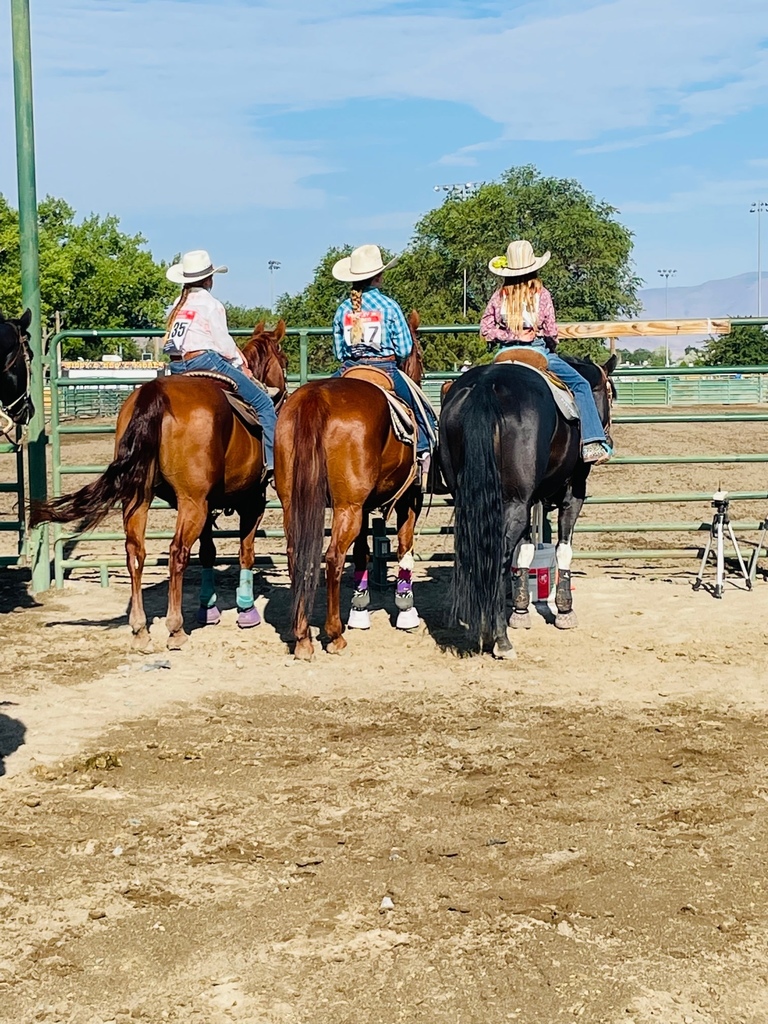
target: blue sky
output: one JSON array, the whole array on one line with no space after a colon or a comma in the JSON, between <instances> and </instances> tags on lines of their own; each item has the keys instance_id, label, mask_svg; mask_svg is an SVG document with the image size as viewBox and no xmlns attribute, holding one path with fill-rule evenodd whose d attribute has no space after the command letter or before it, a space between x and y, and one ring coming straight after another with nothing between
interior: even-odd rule
<instances>
[{"instance_id":1,"label":"blue sky","mask_svg":"<svg viewBox=\"0 0 768 1024\"><path fill-rule=\"evenodd\" d=\"M217 281L217 295L243 304L269 303L268 259L281 260L275 291L301 289L329 244L376 242L396 250L408 243L416 218L440 200L435 184L491 180L512 164L533 163L547 174L574 178L620 210L620 219L634 232L636 270L651 287L659 285L658 267L677 269L676 284L691 285L756 269L756 218L747 211L752 200L768 200L768 2L759 0L539 0L535 3L499 0L31 0L39 192L63 196L81 213L117 213L125 229L143 232L157 258L203 246L231 272ZM0 18L0 190L15 198L9 13L5 3Z\"/></svg>"}]
</instances>

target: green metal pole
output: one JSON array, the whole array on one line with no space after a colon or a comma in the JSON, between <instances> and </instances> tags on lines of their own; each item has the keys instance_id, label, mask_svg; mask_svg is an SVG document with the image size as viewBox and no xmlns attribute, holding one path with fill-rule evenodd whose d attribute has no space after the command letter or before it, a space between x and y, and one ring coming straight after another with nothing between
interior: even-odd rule
<instances>
[{"instance_id":1,"label":"green metal pole","mask_svg":"<svg viewBox=\"0 0 768 1024\"><path fill-rule=\"evenodd\" d=\"M16 139L20 234L22 300L25 307L31 310L30 340L32 352L31 395L34 406L34 414L28 428L27 448L29 472L29 494L31 500L44 500L47 496L46 443L45 426L42 333L40 302L38 224L35 165L29 0L11 0ZM30 532L28 549L32 573L32 592L41 592L51 587L47 526L41 526Z\"/></svg>"},{"instance_id":2,"label":"green metal pole","mask_svg":"<svg viewBox=\"0 0 768 1024\"><path fill-rule=\"evenodd\" d=\"M308 379L308 335L306 330L301 330L299 335L300 355L300 384L305 384Z\"/></svg>"}]
</instances>

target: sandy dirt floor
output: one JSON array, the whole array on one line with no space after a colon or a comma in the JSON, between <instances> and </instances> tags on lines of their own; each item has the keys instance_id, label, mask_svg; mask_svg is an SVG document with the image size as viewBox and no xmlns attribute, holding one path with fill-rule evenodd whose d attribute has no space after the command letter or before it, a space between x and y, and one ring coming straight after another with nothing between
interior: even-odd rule
<instances>
[{"instance_id":1,"label":"sandy dirt floor","mask_svg":"<svg viewBox=\"0 0 768 1024\"><path fill-rule=\"evenodd\" d=\"M731 583L722 602L690 589L697 563L601 562L598 557L575 567L578 630L560 633L537 613L531 630L513 634L519 660L509 663L469 654L462 636L444 628L449 567L420 564L414 593L424 624L413 634L395 632L392 592L376 595L371 631L350 633L346 655L295 663L288 642L289 593L284 569L256 574L263 626L246 633L235 628L234 571L220 573L223 620L219 627L195 628L181 653L166 652L163 618L167 590L161 569L147 574L146 594L154 651L131 652L124 573L102 590L95 572L76 574L61 591L32 599L22 570L0 574L0 628L4 665L0 715L0 1021L82 1024L139 1020L203 1024L314 1024L586 1021L607 1024L761 1024L768 1018L768 728L768 583L761 573L751 594ZM610 467L595 474L592 493L668 490L761 489L763 466ZM745 424L711 436L712 427L654 427L651 439L629 426L616 428L622 451L764 451L763 425ZM591 520L711 518L704 503L683 509L592 507ZM192 626L199 575L192 570L184 603ZM753 504L734 517L759 518L765 511ZM664 534L639 543L673 543Z\"/></svg>"}]
</instances>

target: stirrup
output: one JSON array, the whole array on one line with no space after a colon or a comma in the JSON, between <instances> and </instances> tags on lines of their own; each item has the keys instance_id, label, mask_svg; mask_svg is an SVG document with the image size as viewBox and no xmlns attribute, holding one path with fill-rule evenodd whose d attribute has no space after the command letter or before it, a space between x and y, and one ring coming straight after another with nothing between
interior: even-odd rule
<instances>
[{"instance_id":1,"label":"stirrup","mask_svg":"<svg viewBox=\"0 0 768 1024\"><path fill-rule=\"evenodd\" d=\"M607 442L595 441L584 445L582 449L582 460L586 463L597 465L607 463L613 455L613 449Z\"/></svg>"}]
</instances>

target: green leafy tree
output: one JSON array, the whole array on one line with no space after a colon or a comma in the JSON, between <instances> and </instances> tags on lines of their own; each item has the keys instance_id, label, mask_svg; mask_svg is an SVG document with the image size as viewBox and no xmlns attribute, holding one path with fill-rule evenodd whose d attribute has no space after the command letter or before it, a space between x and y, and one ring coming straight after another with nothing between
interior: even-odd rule
<instances>
[{"instance_id":1,"label":"green leafy tree","mask_svg":"<svg viewBox=\"0 0 768 1024\"><path fill-rule=\"evenodd\" d=\"M512 238L528 238L538 252L550 249L553 257L542 271L542 279L553 293L559 320L607 320L637 314L639 279L633 274L631 262L632 234L615 219L616 209L597 200L575 180L544 177L532 166L510 168L498 181L484 185L467 198L448 197L441 206L427 213L416 225L413 239L397 265L386 276L386 291L399 301L405 312L417 308L425 325L477 324L499 279L490 274L487 263L493 256L503 253ZM348 294L348 286L335 282L330 273L333 262L350 251L350 246L330 249L317 267L313 281L298 295L280 297L277 310L291 326L329 326L338 302ZM460 365L466 358L475 363L488 359L485 343L475 335L424 336L426 369L444 369ZM603 360L609 355L604 345L591 339L568 342L565 350ZM326 362L329 349L313 345L313 361ZM463 314L465 269L467 276L467 316Z\"/></svg>"},{"instance_id":2,"label":"green leafy tree","mask_svg":"<svg viewBox=\"0 0 768 1024\"><path fill-rule=\"evenodd\" d=\"M157 263L145 248L146 240L141 234L131 235L121 231L117 217L92 215L76 224L74 211L64 200L48 196L39 205L41 311L44 329L52 333L57 312L64 328L130 328L139 330L157 326L163 322L165 309L176 293L176 287L165 278L166 263ZM0 310L11 312L20 309L21 302L19 225L17 212L0 194ZM98 339L71 339L64 343L63 355L70 357L99 358L104 351L116 351L120 342L103 342ZM124 354L130 346L122 342Z\"/></svg>"},{"instance_id":3,"label":"green leafy tree","mask_svg":"<svg viewBox=\"0 0 768 1024\"><path fill-rule=\"evenodd\" d=\"M704 348L697 362L701 365L724 366L768 365L768 333L763 326L751 325L733 325L730 334L709 337L705 343Z\"/></svg>"},{"instance_id":4,"label":"green leafy tree","mask_svg":"<svg viewBox=\"0 0 768 1024\"><path fill-rule=\"evenodd\" d=\"M260 322L273 323L275 318L271 311L265 307L246 307L225 302L224 305L226 310L228 327L232 329L250 329Z\"/></svg>"}]
</instances>

